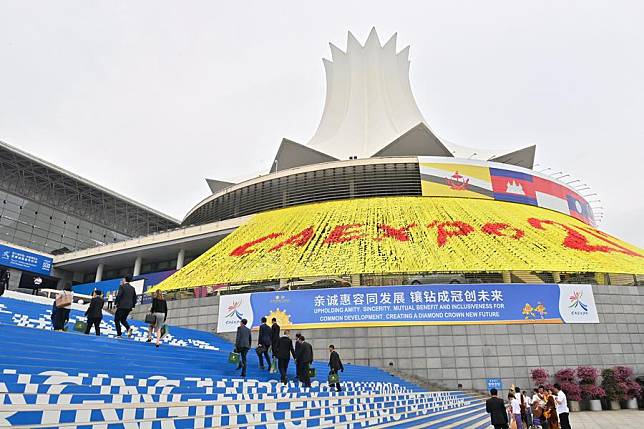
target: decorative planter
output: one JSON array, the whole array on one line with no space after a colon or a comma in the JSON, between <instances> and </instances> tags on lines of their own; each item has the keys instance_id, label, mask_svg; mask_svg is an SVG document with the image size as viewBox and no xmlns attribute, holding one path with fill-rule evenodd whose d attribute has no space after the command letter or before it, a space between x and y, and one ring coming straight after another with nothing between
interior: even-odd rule
<instances>
[{"instance_id":1,"label":"decorative planter","mask_svg":"<svg viewBox=\"0 0 644 429\"><path fill-rule=\"evenodd\" d=\"M626 401L626 409L638 409L638 405L637 398L632 398Z\"/></svg>"},{"instance_id":2,"label":"decorative planter","mask_svg":"<svg viewBox=\"0 0 644 429\"><path fill-rule=\"evenodd\" d=\"M569 400L568 403L570 411L571 412L579 412L581 411L580 402L578 401Z\"/></svg>"},{"instance_id":3,"label":"decorative planter","mask_svg":"<svg viewBox=\"0 0 644 429\"><path fill-rule=\"evenodd\" d=\"M621 408L620 403L619 401L611 400L610 403L610 409L613 410L620 410Z\"/></svg>"},{"instance_id":4,"label":"decorative planter","mask_svg":"<svg viewBox=\"0 0 644 429\"><path fill-rule=\"evenodd\" d=\"M601 400L597 399L594 399L589 401L589 411L602 411L602 407Z\"/></svg>"}]
</instances>

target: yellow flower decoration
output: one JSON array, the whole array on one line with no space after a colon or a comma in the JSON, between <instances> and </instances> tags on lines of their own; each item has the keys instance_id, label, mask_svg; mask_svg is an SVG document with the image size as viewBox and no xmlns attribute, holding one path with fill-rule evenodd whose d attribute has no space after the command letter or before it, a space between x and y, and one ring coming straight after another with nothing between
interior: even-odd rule
<instances>
[{"instance_id":1,"label":"yellow flower decoration","mask_svg":"<svg viewBox=\"0 0 644 429\"><path fill-rule=\"evenodd\" d=\"M532 271L644 273L644 253L641 249L623 242L564 214L529 205L490 200L440 197L392 197L344 200L298 206L257 214L215 246L156 287L169 290L225 283L233 284L296 277L365 274L419 273L441 271L469 272L519 270Z\"/></svg>"}]
</instances>

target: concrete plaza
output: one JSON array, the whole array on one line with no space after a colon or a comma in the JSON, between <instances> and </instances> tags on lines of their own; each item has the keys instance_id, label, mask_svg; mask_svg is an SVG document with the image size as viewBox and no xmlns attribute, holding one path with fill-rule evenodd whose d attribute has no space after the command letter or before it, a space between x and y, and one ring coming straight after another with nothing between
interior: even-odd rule
<instances>
[{"instance_id":1,"label":"concrete plaza","mask_svg":"<svg viewBox=\"0 0 644 429\"><path fill-rule=\"evenodd\" d=\"M570 418L571 426L575 429L613 429L624 428L633 429L644 428L644 411L640 410L616 410L618 411L585 412L571 413Z\"/></svg>"}]
</instances>

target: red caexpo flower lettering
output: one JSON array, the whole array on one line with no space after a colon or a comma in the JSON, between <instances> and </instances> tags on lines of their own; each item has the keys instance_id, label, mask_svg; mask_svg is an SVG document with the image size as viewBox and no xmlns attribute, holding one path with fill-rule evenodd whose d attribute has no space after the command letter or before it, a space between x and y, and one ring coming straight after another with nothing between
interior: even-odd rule
<instances>
[{"instance_id":1,"label":"red caexpo flower lettering","mask_svg":"<svg viewBox=\"0 0 644 429\"><path fill-rule=\"evenodd\" d=\"M527 222L532 227L539 230L545 230L547 226L561 228L566 234L561 245L567 248L587 252L601 252L606 253L617 252L631 256L644 257L644 255L620 245L612 240L612 236L585 226L572 225L546 219L528 218ZM364 224L356 223L333 226L326 238L320 237L327 244L340 244L360 239L367 238L377 241L389 239L399 242L410 242L412 238L409 233L411 229L418 226L415 222L398 228L385 224L377 224L378 232L376 236L368 237L363 228ZM437 220L425 225L429 228L436 228L438 247L444 247L448 242L450 237L464 237L476 231L472 225L462 221L441 221ZM507 223L487 222L481 228L481 232L488 235L519 240L525 236L525 231ZM272 246L267 251L272 252L278 251L287 246L304 247L314 239L316 232L314 227L310 226ZM231 251L230 256L242 256L261 250L266 251L265 247L253 248L268 240L273 240L285 234L278 232L269 234L243 244ZM590 244L589 236L597 238L606 244Z\"/></svg>"},{"instance_id":2,"label":"red caexpo flower lettering","mask_svg":"<svg viewBox=\"0 0 644 429\"><path fill-rule=\"evenodd\" d=\"M604 252L602 253L616 252L623 253L632 256L636 256L643 257L638 253L626 248L606 238L594 233L594 231L584 228L565 224L550 220L532 218L528 218L528 223L536 229L545 230L544 225L555 225L564 229L567 234L563 242L563 246L573 249L589 252ZM586 232L611 245L612 246L600 245L591 245L586 236L574 228L582 229Z\"/></svg>"},{"instance_id":3,"label":"red caexpo flower lettering","mask_svg":"<svg viewBox=\"0 0 644 429\"><path fill-rule=\"evenodd\" d=\"M363 224L357 223L353 224L339 225L333 228L329 235L325 241L325 243L330 244L335 244L342 243L365 237L364 234L359 234L359 228L363 226Z\"/></svg>"},{"instance_id":4,"label":"red caexpo flower lettering","mask_svg":"<svg viewBox=\"0 0 644 429\"><path fill-rule=\"evenodd\" d=\"M455 236L465 236L475 231L471 225L461 221L450 221L444 222L434 221L427 225L428 228L437 227L438 237L437 235L437 240L439 247L444 246L447 242L447 238Z\"/></svg>"},{"instance_id":5,"label":"red caexpo flower lettering","mask_svg":"<svg viewBox=\"0 0 644 429\"><path fill-rule=\"evenodd\" d=\"M267 240L276 238L282 235L282 233L271 233L271 234L264 236L252 241L245 243L238 247L233 250L230 254L230 256L241 256L252 253L256 251L256 249L252 249L252 247L263 242Z\"/></svg>"},{"instance_id":6,"label":"red caexpo flower lettering","mask_svg":"<svg viewBox=\"0 0 644 429\"><path fill-rule=\"evenodd\" d=\"M311 240L315 232L313 227L311 226L294 235L272 247L268 252L273 252L278 250L287 245L292 245L298 247L302 247Z\"/></svg>"},{"instance_id":7,"label":"red caexpo flower lettering","mask_svg":"<svg viewBox=\"0 0 644 429\"><path fill-rule=\"evenodd\" d=\"M522 230L505 223L487 223L480 228L484 233L497 236L504 237L509 237L513 239L518 240L524 236L525 232Z\"/></svg>"},{"instance_id":8,"label":"red caexpo flower lettering","mask_svg":"<svg viewBox=\"0 0 644 429\"><path fill-rule=\"evenodd\" d=\"M378 224L378 230L383 234L379 236L374 238L374 240L379 241L383 240L385 238L391 238L402 242L409 241L409 230L417 225L416 223L412 223L407 225L400 228L396 228L385 224Z\"/></svg>"}]
</instances>

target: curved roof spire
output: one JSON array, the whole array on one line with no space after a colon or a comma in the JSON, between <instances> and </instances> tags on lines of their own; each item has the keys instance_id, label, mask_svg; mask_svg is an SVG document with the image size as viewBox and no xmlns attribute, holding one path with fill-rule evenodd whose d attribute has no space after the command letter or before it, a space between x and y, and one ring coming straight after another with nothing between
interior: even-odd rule
<instances>
[{"instance_id":1,"label":"curved roof spire","mask_svg":"<svg viewBox=\"0 0 644 429\"><path fill-rule=\"evenodd\" d=\"M486 160L507 158L507 163L521 165L531 169L534 157L534 147L521 151L515 149L491 151L452 144L436 136L418 108L412 92L409 77L409 45L397 53L397 32L382 46L374 26L363 45L348 31L346 52L330 43L331 60L323 59L326 73L326 99L323 113L317 131L308 143L311 148L340 159L347 159L352 156L363 158L374 156L383 156L383 150L404 135L422 124L428 136L412 145L407 144L405 151L412 150L408 155L436 154L446 152L453 156ZM386 152L399 153L403 147L389 148ZM525 156L508 158L505 154L509 153Z\"/></svg>"},{"instance_id":2,"label":"curved roof spire","mask_svg":"<svg viewBox=\"0 0 644 429\"><path fill-rule=\"evenodd\" d=\"M327 86L325 107L318 129L308 145L317 150L342 159L357 156L363 158L371 156L420 123L426 123L413 96L409 79L408 47L397 53L396 48L397 35L395 34L382 46L375 28L372 29L363 46L352 33L348 32L346 53L331 43L331 60L324 60Z\"/></svg>"}]
</instances>

